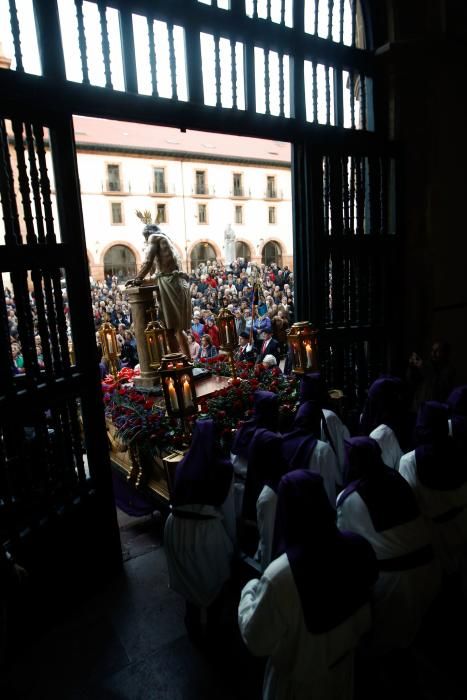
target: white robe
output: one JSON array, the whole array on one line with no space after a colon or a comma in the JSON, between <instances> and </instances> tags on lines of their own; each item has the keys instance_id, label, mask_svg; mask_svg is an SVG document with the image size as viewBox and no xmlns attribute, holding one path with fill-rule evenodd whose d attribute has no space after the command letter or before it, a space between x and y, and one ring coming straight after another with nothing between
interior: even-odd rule
<instances>
[{"instance_id":1,"label":"white robe","mask_svg":"<svg viewBox=\"0 0 467 700\"><path fill-rule=\"evenodd\" d=\"M378 579L373 588L373 627L370 645L373 652L382 653L395 648L407 648L415 637L424 616L439 590L441 574L437 558L427 564L403 571L380 571ZM431 531L424 518L420 516L415 520L380 532L376 531L365 503L356 491L347 496L337 509L337 522L339 529L352 531L362 536L371 544L378 560L385 560L407 555L431 544Z\"/></svg>"},{"instance_id":2,"label":"white robe","mask_svg":"<svg viewBox=\"0 0 467 700\"><path fill-rule=\"evenodd\" d=\"M270 657L266 668L263 689L263 700L350 700L353 696L353 669L354 651L361 636L369 630L371 621L369 604L363 606L338 626L323 634L311 634L306 627L300 599L286 553L269 565L260 580L254 579L247 583L242 592L238 612L239 627L246 645L254 655Z\"/></svg>"},{"instance_id":3,"label":"white robe","mask_svg":"<svg viewBox=\"0 0 467 700\"><path fill-rule=\"evenodd\" d=\"M255 558L261 565L261 570L264 571L271 561L277 500L277 494L269 486L265 485L262 490L256 504L257 518L257 522L259 534L259 543Z\"/></svg>"},{"instance_id":4,"label":"white robe","mask_svg":"<svg viewBox=\"0 0 467 700\"><path fill-rule=\"evenodd\" d=\"M429 488L421 483L418 479L415 450L402 457L399 470L402 476L408 481L414 492L421 512L431 524L433 541L436 553L440 560L444 571L448 574L456 572L465 559L465 553L467 549L467 483L457 489L449 490L437 490ZM459 514L445 522L437 523L435 519L456 508L463 508ZM443 465L439 464L441 470Z\"/></svg>"},{"instance_id":5,"label":"white robe","mask_svg":"<svg viewBox=\"0 0 467 700\"><path fill-rule=\"evenodd\" d=\"M341 476L339 484L343 485L344 481L345 449L344 440L349 438L350 434L348 429L337 415L332 411L327 409L323 409L323 413L326 423L335 450L339 471ZM323 442L327 442L326 434L323 428L321 430L321 439Z\"/></svg>"},{"instance_id":6,"label":"white robe","mask_svg":"<svg viewBox=\"0 0 467 700\"><path fill-rule=\"evenodd\" d=\"M234 551L235 524L233 487L232 486L226 500L221 508L200 504L178 507L177 510L213 516L210 520L190 520L176 517L170 514L166 522L164 536L164 548L168 564L169 586L190 602L200 607L206 607L213 603L231 574L231 563Z\"/></svg>"},{"instance_id":7,"label":"white robe","mask_svg":"<svg viewBox=\"0 0 467 700\"><path fill-rule=\"evenodd\" d=\"M396 470L399 470L399 463L403 453L401 449L397 438L393 430L388 426L384 424L381 424L370 433L369 437L374 439L379 445L381 449L383 463L387 466Z\"/></svg>"},{"instance_id":8,"label":"white robe","mask_svg":"<svg viewBox=\"0 0 467 700\"><path fill-rule=\"evenodd\" d=\"M329 444L318 440L309 462L308 467L311 471L322 476L326 493L333 508L335 508L337 493L337 484L341 484L341 477L335 453ZM302 468L306 468L305 464Z\"/></svg>"}]
</instances>

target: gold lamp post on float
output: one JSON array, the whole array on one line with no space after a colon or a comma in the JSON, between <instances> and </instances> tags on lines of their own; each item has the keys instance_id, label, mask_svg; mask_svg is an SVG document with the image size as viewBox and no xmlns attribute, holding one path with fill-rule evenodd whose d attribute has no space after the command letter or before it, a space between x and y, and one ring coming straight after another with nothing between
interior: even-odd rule
<instances>
[{"instance_id":1,"label":"gold lamp post on float","mask_svg":"<svg viewBox=\"0 0 467 700\"><path fill-rule=\"evenodd\" d=\"M233 358L233 354L238 345L238 337L235 322L235 317L227 308L223 308L217 316L216 321L219 330L220 342L220 349L228 355L230 365L233 378L236 378L235 363Z\"/></svg>"},{"instance_id":2,"label":"gold lamp post on float","mask_svg":"<svg viewBox=\"0 0 467 700\"><path fill-rule=\"evenodd\" d=\"M118 371L118 358L120 354L119 346L116 337L117 333L114 327L110 322L106 321L101 326L99 329L99 334L103 358L108 364L110 372L116 379Z\"/></svg>"},{"instance_id":3,"label":"gold lamp post on float","mask_svg":"<svg viewBox=\"0 0 467 700\"><path fill-rule=\"evenodd\" d=\"M318 330L314 328L311 322L306 321L293 324L288 334L288 343L291 350L293 369L294 373L300 375L318 371L319 367L318 362Z\"/></svg>"},{"instance_id":4,"label":"gold lamp post on float","mask_svg":"<svg viewBox=\"0 0 467 700\"><path fill-rule=\"evenodd\" d=\"M161 364L163 356L167 354L169 351L167 340L167 332L162 323L154 319L152 309L151 310L151 318L144 332L147 347L150 360L149 364L152 369L158 370Z\"/></svg>"},{"instance_id":5,"label":"gold lamp post on float","mask_svg":"<svg viewBox=\"0 0 467 700\"><path fill-rule=\"evenodd\" d=\"M195 385L193 375L193 365L183 353L170 353L162 357L160 366L158 371L160 376L168 415L172 417L180 418L184 425L186 431L187 428L185 418L197 412L197 401Z\"/></svg>"}]
</instances>

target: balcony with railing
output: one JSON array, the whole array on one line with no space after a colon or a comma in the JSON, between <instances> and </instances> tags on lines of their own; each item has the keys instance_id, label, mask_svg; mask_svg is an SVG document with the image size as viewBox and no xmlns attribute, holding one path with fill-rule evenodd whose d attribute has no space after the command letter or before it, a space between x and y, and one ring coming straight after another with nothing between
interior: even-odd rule
<instances>
[{"instance_id":1,"label":"balcony with railing","mask_svg":"<svg viewBox=\"0 0 467 700\"><path fill-rule=\"evenodd\" d=\"M102 182L101 190L104 195L111 195L126 196L131 194L131 182L129 181L126 183L122 182L122 180L113 178L108 178Z\"/></svg>"},{"instance_id":2,"label":"balcony with railing","mask_svg":"<svg viewBox=\"0 0 467 700\"><path fill-rule=\"evenodd\" d=\"M283 190L279 190L275 187L269 187L269 185L264 193L264 199L269 200L275 200L275 201L284 199L283 198Z\"/></svg>"},{"instance_id":3,"label":"balcony with railing","mask_svg":"<svg viewBox=\"0 0 467 700\"><path fill-rule=\"evenodd\" d=\"M177 195L175 183L169 185L165 182L163 183L158 183L157 186L154 183L153 186L148 188L148 192L149 196L156 197L173 197Z\"/></svg>"},{"instance_id":4,"label":"balcony with railing","mask_svg":"<svg viewBox=\"0 0 467 700\"><path fill-rule=\"evenodd\" d=\"M229 194L230 198L235 199L247 199L251 198L251 188L246 189L243 185L241 186L235 186L230 190Z\"/></svg>"},{"instance_id":5,"label":"balcony with railing","mask_svg":"<svg viewBox=\"0 0 467 700\"><path fill-rule=\"evenodd\" d=\"M192 189L191 193L193 197L206 198L211 198L216 196L216 190L215 186L209 186L205 183L197 183Z\"/></svg>"}]
</instances>

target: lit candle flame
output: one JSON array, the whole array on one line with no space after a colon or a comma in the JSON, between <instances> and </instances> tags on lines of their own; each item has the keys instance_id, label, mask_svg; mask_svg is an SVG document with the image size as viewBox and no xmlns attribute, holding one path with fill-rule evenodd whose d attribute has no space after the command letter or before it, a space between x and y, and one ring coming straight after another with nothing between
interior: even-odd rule
<instances>
[{"instance_id":1,"label":"lit candle flame","mask_svg":"<svg viewBox=\"0 0 467 700\"><path fill-rule=\"evenodd\" d=\"M179 406L176 391L173 380L169 378L168 383L168 388L169 398L172 409L172 410L177 411L179 410Z\"/></svg>"},{"instance_id":2,"label":"lit candle flame","mask_svg":"<svg viewBox=\"0 0 467 700\"><path fill-rule=\"evenodd\" d=\"M185 407L192 407L193 403L191 389L189 380L186 378L183 383L183 391Z\"/></svg>"},{"instance_id":3,"label":"lit candle flame","mask_svg":"<svg viewBox=\"0 0 467 700\"><path fill-rule=\"evenodd\" d=\"M307 343L305 347L306 348L307 362L307 368L312 368L313 364L313 358L311 344Z\"/></svg>"}]
</instances>

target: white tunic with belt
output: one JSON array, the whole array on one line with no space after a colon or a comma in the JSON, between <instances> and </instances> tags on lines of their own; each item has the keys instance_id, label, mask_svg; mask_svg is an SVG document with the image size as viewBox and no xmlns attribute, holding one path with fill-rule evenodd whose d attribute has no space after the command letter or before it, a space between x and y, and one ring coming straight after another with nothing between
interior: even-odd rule
<instances>
[{"instance_id":1,"label":"white tunic with belt","mask_svg":"<svg viewBox=\"0 0 467 700\"><path fill-rule=\"evenodd\" d=\"M322 476L326 493L333 508L335 508L337 493L337 484L341 484L341 477L336 456L329 444L318 440L312 454L308 465L296 466L296 468L304 468L308 467L311 471Z\"/></svg>"},{"instance_id":2,"label":"white tunic with belt","mask_svg":"<svg viewBox=\"0 0 467 700\"><path fill-rule=\"evenodd\" d=\"M379 445L381 449L383 463L396 470L399 470L399 463L403 453L401 449L395 433L390 427L384 424L381 424L370 433L369 437L373 438Z\"/></svg>"},{"instance_id":3,"label":"white tunic with belt","mask_svg":"<svg viewBox=\"0 0 467 700\"><path fill-rule=\"evenodd\" d=\"M373 588L373 628L371 642L374 651L380 653L396 647L405 648L413 641L424 615L438 592L440 583L440 568L437 559L413 568L404 568L410 565L410 555L431 545L431 531L422 515L407 523L381 531L376 531L366 504L358 492L353 490L341 503L338 497L337 518L338 529L351 531L364 537L372 546L381 568L378 579ZM393 509L397 510L396 502Z\"/></svg>"},{"instance_id":4,"label":"white tunic with belt","mask_svg":"<svg viewBox=\"0 0 467 700\"><path fill-rule=\"evenodd\" d=\"M350 700L353 696L353 669L354 651L361 636L370 629L370 605L365 604L338 626L323 634L311 634L306 627L300 599L286 553L269 565L260 580L256 579L249 582L242 591L238 614L239 627L243 638L251 653L258 656L269 656L263 687L263 700Z\"/></svg>"},{"instance_id":5,"label":"white tunic with belt","mask_svg":"<svg viewBox=\"0 0 467 700\"><path fill-rule=\"evenodd\" d=\"M445 490L432 489L421 483L417 475L416 454L414 450L402 457L399 470L402 476L408 481L414 492L421 512L431 524L433 541L436 552L446 573L451 574L458 570L460 564L465 558L467 547L467 482L457 489ZM440 470L444 466L440 464Z\"/></svg>"},{"instance_id":6,"label":"white tunic with belt","mask_svg":"<svg viewBox=\"0 0 467 700\"><path fill-rule=\"evenodd\" d=\"M231 563L234 550L235 525L233 488L232 486L226 500L221 508L199 504L177 507L176 510L182 514L186 512L208 517L210 519L187 519L170 514L166 522L164 536L164 548L167 558L170 588L178 592L188 601L200 607L207 607L216 599L224 583L231 577Z\"/></svg>"},{"instance_id":7,"label":"white tunic with belt","mask_svg":"<svg viewBox=\"0 0 467 700\"><path fill-rule=\"evenodd\" d=\"M327 428L332 441L336 456L339 470L341 476L339 484L344 484L344 479L343 475L345 463L345 449L344 440L349 438L350 434L348 429L337 415L337 414L332 411L327 409L323 409L323 413ZM327 437L324 429L322 427L321 432L321 440L327 443Z\"/></svg>"}]
</instances>

